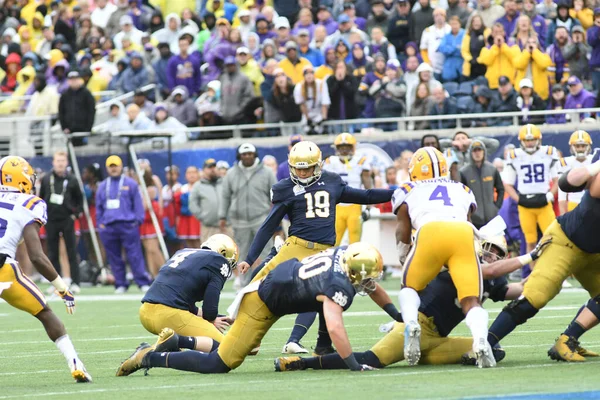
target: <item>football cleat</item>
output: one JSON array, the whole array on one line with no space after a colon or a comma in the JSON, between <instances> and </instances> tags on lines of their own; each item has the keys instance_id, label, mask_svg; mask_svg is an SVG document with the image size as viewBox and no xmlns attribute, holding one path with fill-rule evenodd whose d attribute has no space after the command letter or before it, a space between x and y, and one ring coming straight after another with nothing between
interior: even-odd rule
<instances>
[{"instance_id":1,"label":"football cleat","mask_svg":"<svg viewBox=\"0 0 600 400\"><path fill-rule=\"evenodd\" d=\"M477 359L474 353L471 350L470 352L463 354L461 358L461 364L469 366L477 366ZM492 347L493 356L497 363L501 361L505 358L506 354L504 349L503 349L498 342L496 345Z\"/></svg>"},{"instance_id":2,"label":"football cleat","mask_svg":"<svg viewBox=\"0 0 600 400\"><path fill-rule=\"evenodd\" d=\"M289 342L283 347L282 352L282 354L307 354L309 353L307 349L302 346L301 344L294 342Z\"/></svg>"},{"instance_id":3,"label":"football cleat","mask_svg":"<svg viewBox=\"0 0 600 400\"><path fill-rule=\"evenodd\" d=\"M313 356L321 356L329 354L333 354L337 352L336 351L333 347L334 346L328 345L330 346L316 346L313 350Z\"/></svg>"},{"instance_id":4,"label":"football cleat","mask_svg":"<svg viewBox=\"0 0 600 400\"><path fill-rule=\"evenodd\" d=\"M589 350L584 348L579 344L578 343L577 349L577 353L582 356L585 357L600 357L600 354Z\"/></svg>"},{"instance_id":5,"label":"football cleat","mask_svg":"<svg viewBox=\"0 0 600 400\"><path fill-rule=\"evenodd\" d=\"M275 358L274 363L274 367L276 372L292 371L301 370L305 370L306 368L304 361L301 357L283 357Z\"/></svg>"},{"instance_id":6,"label":"football cleat","mask_svg":"<svg viewBox=\"0 0 600 400\"><path fill-rule=\"evenodd\" d=\"M473 347L473 352L476 359L476 363L479 368L490 368L496 366L496 361L494 357L492 349L488 342L484 337L478 340L474 340Z\"/></svg>"},{"instance_id":7,"label":"football cleat","mask_svg":"<svg viewBox=\"0 0 600 400\"><path fill-rule=\"evenodd\" d=\"M73 359L73 361L68 363L70 368L72 377L74 378L77 383L88 383L92 382L92 378L85 368L84 364L78 359Z\"/></svg>"},{"instance_id":8,"label":"football cleat","mask_svg":"<svg viewBox=\"0 0 600 400\"><path fill-rule=\"evenodd\" d=\"M258 346L252 349L248 354L250 356L255 356L259 353L260 349L260 345L258 345Z\"/></svg>"},{"instance_id":9,"label":"football cleat","mask_svg":"<svg viewBox=\"0 0 600 400\"><path fill-rule=\"evenodd\" d=\"M555 343L552 347L548 352L548 356L553 360L559 361L576 362L581 362L586 361L584 357L578 353L579 343L574 337L570 337L562 333L557 339Z\"/></svg>"},{"instance_id":10,"label":"football cleat","mask_svg":"<svg viewBox=\"0 0 600 400\"><path fill-rule=\"evenodd\" d=\"M154 351L162 353L163 352L176 352L180 351L179 344L179 338L178 334L174 332L172 328L163 328L163 330L159 333L157 342L154 347Z\"/></svg>"},{"instance_id":11,"label":"football cleat","mask_svg":"<svg viewBox=\"0 0 600 400\"><path fill-rule=\"evenodd\" d=\"M407 361L410 366L417 365L420 359L421 353L420 348L420 344L421 328L417 321L411 321L406 324L404 334L405 338L404 345L404 354Z\"/></svg>"},{"instance_id":12,"label":"football cleat","mask_svg":"<svg viewBox=\"0 0 600 400\"><path fill-rule=\"evenodd\" d=\"M144 360L146 355L154 350L154 347L149 345L148 343L141 343L136 349L134 353L126 360L122 363L117 371L116 376L127 376L143 368L145 368L144 364Z\"/></svg>"}]
</instances>

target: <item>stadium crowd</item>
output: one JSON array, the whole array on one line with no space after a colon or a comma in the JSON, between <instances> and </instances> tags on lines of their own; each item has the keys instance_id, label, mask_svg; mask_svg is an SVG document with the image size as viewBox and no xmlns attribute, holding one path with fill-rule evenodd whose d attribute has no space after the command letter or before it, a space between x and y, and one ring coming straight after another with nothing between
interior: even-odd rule
<instances>
[{"instance_id":1,"label":"stadium crowd","mask_svg":"<svg viewBox=\"0 0 600 400\"><path fill-rule=\"evenodd\" d=\"M493 0L470 1L460 0L329 0L323 1L295 0L149 0L70 0L39 2L32 0L5 0L0 9L0 88L9 98L0 103L0 113L26 112L30 115L59 115L64 132L90 131L89 123L68 126L67 120L93 120L94 114L90 106L76 116L68 105L81 100L92 105L92 93L110 90L120 93L136 92L132 100L112 104L106 130L182 129L187 127L264 122L305 122L305 133L324 133L323 120L523 111L520 123L565 123L566 115L530 116L527 111L551 109L576 109L597 106L600 83L600 2L596 0L505 0L501 5ZM455 120L418 121L413 128L422 129L454 128ZM470 120L472 126L509 125L511 120L483 118ZM59 97L70 91L70 101L60 110ZM158 86L157 92L140 90L153 82ZM35 95L31 100L22 100L22 95ZM270 134L259 130L255 135Z\"/></svg>"}]
</instances>

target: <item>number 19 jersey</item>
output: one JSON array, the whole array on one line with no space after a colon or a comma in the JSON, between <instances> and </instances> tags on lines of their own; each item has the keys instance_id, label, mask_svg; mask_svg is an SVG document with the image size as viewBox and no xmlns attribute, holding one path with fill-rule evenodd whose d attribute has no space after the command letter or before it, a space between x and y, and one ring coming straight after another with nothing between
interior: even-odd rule
<instances>
[{"instance_id":1,"label":"number 19 jersey","mask_svg":"<svg viewBox=\"0 0 600 400\"><path fill-rule=\"evenodd\" d=\"M17 248L22 237L23 229L31 223L38 223L41 225L45 225L47 221L47 205L42 199L34 195L11 192L2 192L0 195L0 253L5 254L14 259Z\"/></svg>"},{"instance_id":2,"label":"number 19 jersey","mask_svg":"<svg viewBox=\"0 0 600 400\"><path fill-rule=\"evenodd\" d=\"M542 146L535 152L530 154L519 148L510 151L506 163L506 167L502 176L504 182L517 187L520 194L544 194L550 191L550 183L553 179L558 177L559 156L555 148L551 146Z\"/></svg>"},{"instance_id":3,"label":"number 19 jersey","mask_svg":"<svg viewBox=\"0 0 600 400\"><path fill-rule=\"evenodd\" d=\"M404 183L396 190L392 199L393 211L395 215L402 204L406 203L408 207L413 229L417 230L429 222L450 221L468 221L468 214L471 207L476 208L477 204L474 196L471 190L466 186L461 183L456 182L446 178L428 180Z\"/></svg>"}]
</instances>

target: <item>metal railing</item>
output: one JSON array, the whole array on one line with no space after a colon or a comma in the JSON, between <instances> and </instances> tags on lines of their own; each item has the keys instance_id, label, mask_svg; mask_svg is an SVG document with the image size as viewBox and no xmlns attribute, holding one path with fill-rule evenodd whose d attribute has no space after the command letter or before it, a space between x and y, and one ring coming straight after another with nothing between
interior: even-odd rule
<instances>
[{"instance_id":1,"label":"metal railing","mask_svg":"<svg viewBox=\"0 0 600 400\"><path fill-rule=\"evenodd\" d=\"M32 99L34 95L25 95L23 96L0 96L0 102L8 100L26 101ZM96 97L114 96L117 92L118 91L110 90L105 90L107 91L102 91L92 92L91 94Z\"/></svg>"}]
</instances>

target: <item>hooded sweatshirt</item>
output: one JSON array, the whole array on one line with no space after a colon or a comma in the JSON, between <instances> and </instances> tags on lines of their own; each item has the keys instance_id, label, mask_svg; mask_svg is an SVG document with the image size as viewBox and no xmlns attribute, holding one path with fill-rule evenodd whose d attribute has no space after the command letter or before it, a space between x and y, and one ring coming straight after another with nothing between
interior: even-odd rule
<instances>
[{"instance_id":1,"label":"hooded sweatshirt","mask_svg":"<svg viewBox=\"0 0 600 400\"><path fill-rule=\"evenodd\" d=\"M194 103L189 97L189 92L185 86L177 86L173 91L170 100L169 107L170 115L186 126L194 126L198 123L196 110ZM182 103L175 102L175 97L178 93L182 96Z\"/></svg>"},{"instance_id":2,"label":"hooded sweatshirt","mask_svg":"<svg viewBox=\"0 0 600 400\"><path fill-rule=\"evenodd\" d=\"M171 52L175 54L179 54L179 46L178 42L181 26L181 19L176 13L172 13L167 15L165 21L165 27L153 33L152 36L153 39L157 40L158 43L168 43L170 47ZM177 22L177 27L175 31L172 31L169 27L169 21L172 19Z\"/></svg>"},{"instance_id":3,"label":"hooded sweatshirt","mask_svg":"<svg viewBox=\"0 0 600 400\"><path fill-rule=\"evenodd\" d=\"M150 79L147 68L144 64L144 60L142 56L136 52L131 53L131 60L129 66L123 73L122 77L120 81L120 88L124 93L131 92L146 85L150 83ZM142 63L140 67L135 70L131 64L134 59L139 59Z\"/></svg>"}]
</instances>

